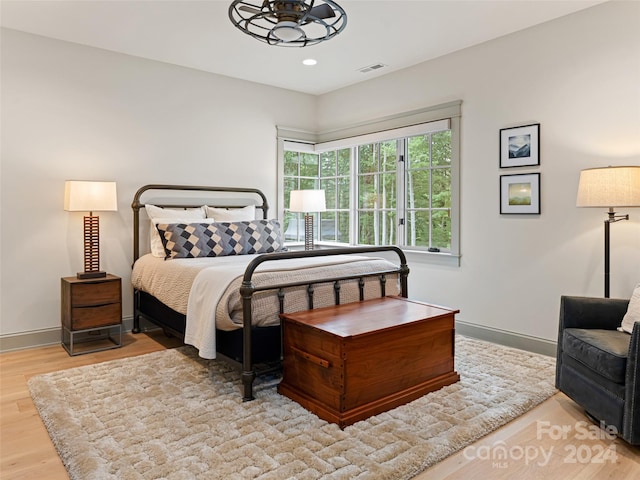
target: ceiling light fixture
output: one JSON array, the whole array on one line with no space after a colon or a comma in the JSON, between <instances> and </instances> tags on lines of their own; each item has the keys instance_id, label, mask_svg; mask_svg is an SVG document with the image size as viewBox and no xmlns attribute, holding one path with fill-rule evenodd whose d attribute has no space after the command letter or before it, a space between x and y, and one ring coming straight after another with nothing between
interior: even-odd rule
<instances>
[{"instance_id":1,"label":"ceiling light fixture","mask_svg":"<svg viewBox=\"0 0 640 480\"><path fill-rule=\"evenodd\" d=\"M303 47L317 44L332 38L345 28L347 21L347 17L343 8L331 0L290 0L276 1L264 0L261 4L242 0L234 0L229 8L229 17L233 24L245 33L269 45Z\"/></svg>"},{"instance_id":2,"label":"ceiling light fixture","mask_svg":"<svg viewBox=\"0 0 640 480\"><path fill-rule=\"evenodd\" d=\"M313 66L317 64L317 60L310 58L302 60L302 63L307 66Z\"/></svg>"}]
</instances>

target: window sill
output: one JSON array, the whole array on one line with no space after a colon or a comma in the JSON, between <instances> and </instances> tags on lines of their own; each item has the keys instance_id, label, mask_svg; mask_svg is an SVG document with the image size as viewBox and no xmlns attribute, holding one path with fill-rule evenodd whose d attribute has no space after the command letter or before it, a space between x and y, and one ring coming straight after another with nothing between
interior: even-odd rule
<instances>
[{"instance_id":1,"label":"window sill","mask_svg":"<svg viewBox=\"0 0 640 480\"><path fill-rule=\"evenodd\" d=\"M416 263L448 266L455 267L459 267L461 256L456 254L441 252L429 252L425 250L411 250L406 248L402 248L407 258L407 264ZM315 249L342 248L350 245L342 244L323 242L315 242ZM285 246L290 250L299 251L304 249L304 243L287 243Z\"/></svg>"},{"instance_id":2,"label":"window sill","mask_svg":"<svg viewBox=\"0 0 640 480\"><path fill-rule=\"evenodd\" d=\"M406 256L409 266L413 263L417 263L448 266L456 267L460 267L460 260L461 256L456 254L439 252L433 252L414 250L403 249Z\"/></svg>"}]
</instances>

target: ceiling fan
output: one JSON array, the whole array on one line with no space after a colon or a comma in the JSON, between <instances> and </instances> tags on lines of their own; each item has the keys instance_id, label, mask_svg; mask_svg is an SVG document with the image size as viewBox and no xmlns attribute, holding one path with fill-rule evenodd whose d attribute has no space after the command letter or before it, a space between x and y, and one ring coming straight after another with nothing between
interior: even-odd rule
<instances>
[{"instance_id":1,"label":"ceiling fan","mask_svg":"<svg viewBox=\"0 0 640 480\"><path fill-rule=\"evenodd\" d=\"M287 17L295 19L300 12L304 12L304 8L297 2L289 2L285 1L273 2L273 12L269 7L269 1L265 1L262 5L261 9L246 5L242 5L238 8L243 11L257 15L263 14L263 10L268 10L267 15L279 19ZM328 3L324 3L308 9L308 17L305 23L312 21L311 18L317 18L322 19L335 17L335 13Z\"/></svg>"},{"instance_id":2,"label":"ceiling fan","mask_svg":"<svg viewBox=\"0 0 640 480\"><path fill-rule=\"evenodd\" d=\"M329 39L341 32L346 25L346 12L332 0L264 0L261 5L242 0L234 0L229 8L229 16L233 24L239 29L257 39L271 45L288 46L306 46L316 44Z\"/></svg>"}]
</instances>

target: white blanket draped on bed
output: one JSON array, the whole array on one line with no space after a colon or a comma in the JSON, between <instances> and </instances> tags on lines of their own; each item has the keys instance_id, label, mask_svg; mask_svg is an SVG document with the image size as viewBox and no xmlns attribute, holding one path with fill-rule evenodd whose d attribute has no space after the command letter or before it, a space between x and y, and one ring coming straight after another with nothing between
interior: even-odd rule
<instances>
[{"instance_id":1,"label":"white blanket draped on bed","mask_svg":"<svg viewBox=\"0 0 640 480\"><path fill-rule=\"evenodd\" d=\"M132 275L132 283L134 288L146 291L171 308L186 315L185 343L195 346L203 358L216 358L215 335L216 327L223 330L242 328L242 300L238 290L247 264L256 257L251 255L207 258L162 260L146 254L136 262ZM381 258L348 255L289 259L262 263L255 271L252 281L255 286L273 285L283 281L304 281L389 270L397 266ZM279 305L277 297L273 292L255 292L252 301L253 325L262 326L279 324ZM286 291L285 312L307 309L306 287L294 287ZM334 293L332 284L316 285L314 296L314 307L334 304ZM342 304L359 300L358 279L342 283L340 291ZM377 277L365 283L365 299L380 295L380 286ZM396 275L387 285L387 294L399 294L399 286Z\"/></svg>"}]
</instances>

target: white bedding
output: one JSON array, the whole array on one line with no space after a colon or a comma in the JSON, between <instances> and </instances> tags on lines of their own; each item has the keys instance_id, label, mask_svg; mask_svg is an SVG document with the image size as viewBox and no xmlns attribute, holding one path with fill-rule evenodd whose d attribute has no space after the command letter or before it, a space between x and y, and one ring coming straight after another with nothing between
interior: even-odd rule
<instances>
[{"instance_id":1,"label":"white bedding","mask_svg":"<svg viewBox=\"0 0 640 480\"><path fill-rule=\"evenodd\" d=\"M185 343L196 346L202 358L215 358L215 327L224 330L242 328L242 301L238 290L247 264L256 257L251 255L163 260L146 254L136 261L132 274L132 283L135 288L149 293L166 305L186 316ZM252 280L255 286L272 285L282 281L285 273L287 281L302 281L394 269L395 265L381 258L347 255L281 260L263 263L257 268ZM273 292L256 292L252 300L253 325L262 326L279 324L279 305L277 297ZM308 309L306 287L295 287L287 290L284 309L288 312ZM334 292L332 284L324 284L315 286L314 307L329 305L334 303ZM341 283L340 295L342 304L359 300L357 280ZM381 295L378 278L373 278L365 283L365 299ZM387 282L387 295L399 294L399 284L397 276L390 276Z\"/></svg>"}]
</instances>

